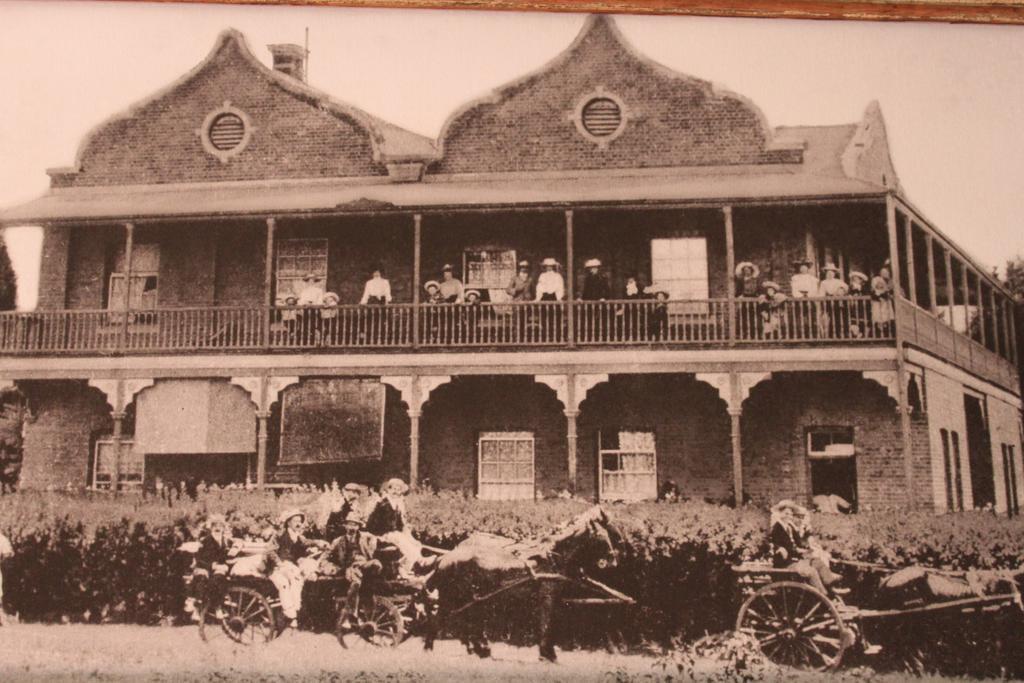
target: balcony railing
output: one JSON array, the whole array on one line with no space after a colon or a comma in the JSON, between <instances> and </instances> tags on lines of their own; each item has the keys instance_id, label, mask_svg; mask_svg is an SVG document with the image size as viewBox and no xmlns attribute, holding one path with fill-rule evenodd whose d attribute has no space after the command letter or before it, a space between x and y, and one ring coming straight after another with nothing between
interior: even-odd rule
<instances>
[{"instance_id":1,"label":"balcony railing","mask_svg":"<svg viewBox=\"0 0 1024 683\"><path fill-rule=\"evenodd\" d=\"M187 308L125 311L107 310L79 310L0 314L0 354L115 353L147 353L173 351L215 351L337 349L453 349L468 348L672 345L705 346L879 342L894 339L893 323L873 321L871 301L865 297L790 300L772 306L750 299L716 299L660 302L655 300L625 301L392 305L384 306Z\"/></svg>"}]
</instances>

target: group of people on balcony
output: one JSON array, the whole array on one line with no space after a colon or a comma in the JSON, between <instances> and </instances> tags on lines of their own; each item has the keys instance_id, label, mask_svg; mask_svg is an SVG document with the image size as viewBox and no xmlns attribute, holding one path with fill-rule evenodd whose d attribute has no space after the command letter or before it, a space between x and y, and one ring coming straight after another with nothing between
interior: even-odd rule
<instances>
[{"instance_id":1,"label":"group of people on balcony","mask_svg":"<svg viewBox=\"0 0 1024 683\"><path fill-rule=\"evenodd\" d=\"M749 260L739 263L736 268L737 290L739 297L756 300L757 335L762 338L792 337L797 339L822 338L862 338L866 336L887 336L891 334L894 322L893 287L888 259L873 278L857 270L850 270L848 283L842 279L839 268L828 262L821 269L824 278L819 279L812 271L812 261L798 258L793 264L794 272L790 279L790 296L786 295L780 285L772 280L759 280L760 268ZM835 299L845 297L859 297L870 296L870 307L855 300L841 306ZM814 299L806 303L791 300ZM751 330L740 330L748 335Z\"/></svg>"}]
</instances>

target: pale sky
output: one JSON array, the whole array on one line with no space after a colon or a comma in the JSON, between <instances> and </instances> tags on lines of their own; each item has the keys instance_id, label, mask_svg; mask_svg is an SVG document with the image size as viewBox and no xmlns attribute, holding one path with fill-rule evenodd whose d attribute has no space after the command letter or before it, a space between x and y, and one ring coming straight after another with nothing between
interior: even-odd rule
<instances>
[{"instance_id":1,"label":"pale sky","mask_svg":"<svg viewBox=\"0 0 1024 683\"><path fill-rule=\"evenodd\" d=\"M302 42L306 26L310 29L310 84L380 117L434 138L449 114L466 101L538 67L567 47L583 24L583 15L250 6L0 1L0 175L0 206L8 206L39 196L48 186L45 168L72 164L80 140L92 127L177 78L205 58L220 30L231 26L243 32L256 55L269 65L268 43ZM626 38L641 52L673 69L712 81L753 100L773 126L856 123L871 100L879 99L887 126L895 165L909 198L936 225L989 268L1022 250L1024 151L1024 27L624 16L617 21ZM35 306L40 237L36 228L12 228L4 235L19 279L19 308Z\"/></svg>"}]
</instances>

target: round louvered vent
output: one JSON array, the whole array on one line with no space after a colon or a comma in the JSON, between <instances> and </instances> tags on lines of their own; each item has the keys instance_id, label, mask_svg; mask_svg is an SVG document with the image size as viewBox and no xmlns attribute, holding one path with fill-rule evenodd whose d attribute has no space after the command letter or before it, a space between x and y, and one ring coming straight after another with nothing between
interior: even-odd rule
<instances>
[{"instance_id":1,"label":"round louvered vent","mask_svg":"<svg viewBox=\"0 0 1024 683\"><path fill-rule=\"evenodd\" d=\"M608 97L595 97L584 105L581 115L581 121L584 128L590 135L600 138L611 136L618 131L623 121L622 112L618 103Z\"/></svg>"},{"instance_id":2,"label":"round louvered vent","mask_svg":"<svg viewBox=\"0 0 1024 683\"><path fill-rule=\"evenodd\" d=\"M232 151L241 144L245 136L245 123L239 116L233 113L222 113L216 117L210 126L208 133L211 145L219 151Z\"/></svg>"}]
</instances>

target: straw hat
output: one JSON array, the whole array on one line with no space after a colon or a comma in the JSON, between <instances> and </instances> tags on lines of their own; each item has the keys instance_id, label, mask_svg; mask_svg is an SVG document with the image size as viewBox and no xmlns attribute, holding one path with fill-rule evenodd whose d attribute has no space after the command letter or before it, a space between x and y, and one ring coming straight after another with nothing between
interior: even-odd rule
<instances>
[{"instance_id":1,"label":"straw hat","mask_svg":"<svg viewBox=\"0 0 1024 683\"><path fill-rule=\"evenodd\" d=\"M591 258L586 261L584 265L585 268L599 268L602 264L600 260L596 258Z\"/></svg>"},{"instance_id":2,"label":"straw hat","mask_svg":"<svg viewBox=\"0 0 1024 683\"><path fill-rule=\"evenodd\" d=\"M768 280L768 281L763 282L761 286L763 290L767 291L769 289L773 289L777 292L781 291L781 288L779 284L773 281Z\"/></svg>"},{"instance_id":3,"label":"straw hat","mask_svg":"<svg viewBox=\"0 0 1024 683\"><path fill-rule=\"evenodd\" d=\"M519 261L518 266L521 270L523 268L527 268L531 265L529 261L524 259L524 260Z\"/></svg>"},{"instance_id":4,"label":"straw hat","mask_svg":"<svg viewBox=\"0 0 1024 683\"><path fill-rule=\"evenodd\" d=\"M738 277L744 277L744 269L748 268L752 269L751 277L757 278L760 274L760 270L757 265L749 261L744 261L736 264L735 275Z\"/></svg>"},{"instance_id":5,"label":"straw hat","mask_svg":"<svg viewBox=\"0 0 1024 683\"><path fill-rule=\"evenodd\" d=\"M429 280L424 285L424 289L428 291L432 288L440 289L440 284L435 280Z\"/></svg>"},{"instance_id":6,"label":"straw hat","mask_svg":"<svg viewBox=\"0 0 1024 683\"><path fill-rule=\"evenodd\" d=\"M441 270L443 272L452 272L454 267L450 264L444 264L444 265Z\"/></svg>"},{"instance_id":7,"label":"straw hat","mask_svg":"<svg viewBox=\"0 0 1024 683\"><path fill-rule=\"evenodd\" d=\"M286 297L284 301L286 305L296 305L298 301L298 297L294 295L290 295Z\"/></svg>"},{"instance_id":8,"label":"straw hat","mask_svg":"<svg viewBox=\"0 0 1024 683\"><path fill-rule=\"evenodd\" d=\"M313 272L309 272L303 277L303 281L309 282L310 281L319 281L321 278L317 273Z\"/></svg>"},{"instance_id":9,"label":"straw hat","mask_svg":"<svg viewBox=\"0 0 1024 683\"><path fill-rule=\"evenodd\" d=\"M851 271L849 274L849 278L851 282L855 279L858 279L865 283L866 283L870 280L867 275L860 271Z\"/></svg>"},{"instance_id":10,"label":"straw hat","mask_svg":"<svg viewBox=\"0 0 1024 683\"><path fill-rule=\"evenodd\" d=\"M347 513L347 514L342 523L347 525L352 524L362 527L365 526L366 518L361 512L354 508Z\"/></svg>"},{"instance_id":11,"label":"straw hat","mask_svg":"<svg viewBox=\"0 0 1024 683\"><path fill-rule=\"evenodd\" d=\"M465 291L464 296L467 299L472 296L479 300L481 298L481 294L479 290L475 289L470 289Z\"/></svg>"},{"instance_id":12,"label":"straw hat","mask_svg":"<svg viewBox=\"0 0 1024 683\"><path fill-rule=\"evenodd\" d=\"M359 493L363 493L363 486L357 483L353 482L349 482L344 485L342 490L347 491Z\"/></svg>"},{"instance_id":13,"label":"straw hat","mask_svg":"<svg viewBox=\"0 0 1024 683\"><path fill-rule=\"evenodd\" d=\"M382 492L386 492L392 489L396 489L399 494L406 494L409 490L409 486L402 480L398 478L393 478L386 481L381 488Z\"/></svg>"},{"instance_id":14,"label":"straw hat","mask_svg":"<svg viewBox=\"0 0 1024 683\"><path fill-rule=\"evenodd\" d=\"M543 260L541 265L545 267L556 267L559 265L557 260L551 257L543 259Z\"/></svg>"},{"instance_id":15,"label":"straw hat","mask_svg":"<svg viewBox=\"0 0 1024 683\"><path fill-rule=\"evenodd\" d=\"M291 518L298 516L305 522L306 520L306 514L296 508L292 508L284 511L279 517L279 524L283 525L287 525Z\"/></svg>"},{"instance_id":16,"label":"straw hat","mask_svg":"<svg viewBox=\"0 0 1024 683\"><path fill-rule=\"evenodd\" d=\"M830 271L838 273L839 269L832 263L827 263L820 269L823 271Z\"/></svg>"},{"instance_id":17,"label":"straw hat","mask_svg":"<svg viewBox=\"0 0 1024 683\"><path fill-rule=\"evenodd\" d=\"M798 266L805 265L809 267L813 265L812 261L806 258L800 258L793 261L793 266Z\"/></svg>"},{"instance_id":18,"label":"straw hat","mask_svg":"<svg viewBox=\"0 0 1024 683\"><path fill-rule=\"evenodd\" d=\"M341 301L337 293L331 292L326 292L323 297L323 303L327 305L336 305Z\"/></svg>"}]
</instances>

